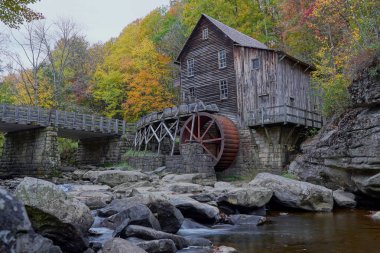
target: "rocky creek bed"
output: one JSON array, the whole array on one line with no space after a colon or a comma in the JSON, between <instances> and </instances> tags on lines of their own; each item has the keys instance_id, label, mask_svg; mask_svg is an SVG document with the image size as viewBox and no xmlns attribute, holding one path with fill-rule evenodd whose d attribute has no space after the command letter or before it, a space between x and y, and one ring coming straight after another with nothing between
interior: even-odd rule
<instances>
[{"instance_id":1,"label":"rocky creek bed","mask_svg":"<svg viewBox=\"0 0 380 253\"><path fill-rule=\"evenodd\" d=\"M351 211L356 206L355 195L341 190L333 191L324 187L267 173L260 173L250 182L216 182L199 174L189 174L177 175L165 173L165 168L159 168L152 172L129 171L122 168L101 168L86 166L63 174L61 178L54 178L48 181L29 177L1 181L0 200L0 252L37 252L41 253L78 252L98 252L107 253L138 252L159 253L184 252L192 253L215 252L325 252L326 245L317 246L321 240L328 243L333 249L343 244L355 250L355 246L380 243L380 213L365 211ZM330 211L339 207L349 210L344 212ZM279 208L288 211L276 212L267 209ZM360 236L354 233L355 228L360 229ZM373 252L369 246L367 252Z\"/></svg>"}]
</instances>

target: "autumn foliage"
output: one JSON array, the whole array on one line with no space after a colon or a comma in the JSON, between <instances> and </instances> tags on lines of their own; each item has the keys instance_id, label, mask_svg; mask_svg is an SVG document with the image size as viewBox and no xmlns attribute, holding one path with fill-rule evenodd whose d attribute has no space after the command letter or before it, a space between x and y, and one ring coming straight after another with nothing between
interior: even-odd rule
<instances>
[{"instance_id":1,"label":"autumn foliage","mask_svg":"<svg viewBox=\"0 0 380 253\"><path fill-rule=\"evenodd\" d=\"M351 80L352 69L362 62L357 58L365 52L371 52L379 48L380 4L379 0L270 0L266 1L256 0L178 0L172 2L171 6L156 9L146 16L126 26L119 36L103 44L90 45L80 36L73 37L72 46L73 52L60 78L62 102L55 101L53 83L55 76L50 66L60 66L59 63L52 64L52 60L42 62L37 78L39 83L38 97L41 106L54 107L58 104L65 109L82 110L101 113L107 116L122 118L133 121L150 112L159 110L177 103L176 91L173 87L173 79L177 78L178 69L172 64L201 14L205 13L238 30L263 42L272 48L282 50L316 67L313 77L315 87L322 91L321 95L324 102L324 112L327 116L345 109L349 104L347 88ZM21 74L14 73L4 79L0 89L8 94L12 103L31 103L22 80L30 75L30 70L24 70ZM63 49L61 43L55 43L53 56L60 55Z\"/></svg>"}]
</instances>

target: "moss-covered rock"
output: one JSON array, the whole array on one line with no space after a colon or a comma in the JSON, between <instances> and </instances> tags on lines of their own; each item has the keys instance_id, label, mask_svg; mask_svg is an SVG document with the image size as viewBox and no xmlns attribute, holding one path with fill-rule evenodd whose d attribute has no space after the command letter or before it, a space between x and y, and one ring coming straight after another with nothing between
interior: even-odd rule
<instances>
[{"instance_id":1,"label":"moss-covered rock","mask_svg":"<svg viewBox=\"0 0 380 253\"><path fill-rule=\"evenodd\" d=\"M43 180L27 177L17 186L15 193L17 197L24 202L33 227L36 231L52 240L66 252L83 252L87 247L87 242L84 237L93 222L93 218L90 209L78 200L68 197L64 191L54 184Z\"/></svg>"}]
</instances>

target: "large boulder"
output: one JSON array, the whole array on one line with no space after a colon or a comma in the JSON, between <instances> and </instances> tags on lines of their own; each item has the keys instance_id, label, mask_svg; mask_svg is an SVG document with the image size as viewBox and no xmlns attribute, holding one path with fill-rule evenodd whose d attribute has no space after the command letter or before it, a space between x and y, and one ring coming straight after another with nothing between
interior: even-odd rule
<instances>
[{"instance_id":1,"label":"large boulder","mask_svg":"<svg viewBox=\"0 0 380 253\"><path fill-rule=\"evenodd\" d=\"M97 178L102 172L103 171L95 170L90 170L88 171L87 171L81 176L82 180L88 180L92 182L95 182Z\"/></svg>"},{"instance_id":2,"label":"large boulder","mask_svg":"<svg viewBox=\"0 0 380 253\"><path fill-rule=\"evenodd\" d=\"M70 185L69 189L68 187L67 195L72 197L82 202L87 205L90 209L98 209L104 207L114 199L113 195L110 191L110 187L106 185Z\"/></svg>"},{"instance_id":3,"label":"large boulder","mask_svg":"<svg viewBox=\"0 0 380 253\"><path fill-rule=\"evenodd\" d=\"M141 187L146 187L151 186L151 182L147 181L141 181L137 182L127 182L116 186L112 188L113 192L116 193L121 194L125 196L129 196L132 192L133 189Z\"/></svg>"},{"instance_id":4,"label":"large boulder","mask_svg":"<svg viewBox=\"0 0 380 253\"><path fill-rule=\"evenodd\" d=\"M248 185L255 187L259 186L267 188L273 191L276 202L277 201L283 206L311 211L331 211L333 208L333 198L332 191L322 186L316 185L309 183L286 178L268 173L259 173Z\"/></svg>"},{"instance_id":5,"label":"large boulder","mask_svg":"<svg viewBox=\"0 0 380 253\"><path fill-rule=\"evenodd\" d=\"M355 195L351 193L343 191L344 190L336 190L334 191L333 192L333 196L334 200L337 205L338 206L344 208L353 208L356 206Z\"/></svg>"},{"instance_id":6,"label":"large boulder","mask_svg":"<svg viewBox=\"0 0 380 253\"><path fill-rule=\"evenodd\" d=\"M377 188L373 190L366 186L367 182L365 181L375 175L380 173L380 91L380 71L370 72L370 69L376 69L380 64L380 59L377 54L373 60L368 62L369 65L362 64L363 70L358 72L349 90L351 95L353 107L347 110L342 115L335 115L320 131L316 136L303 143L301 147L302 153L289 167L290 172L297 175L301 180L325 186L334 190L342 188L351 192L361 191L366 195L373 197L380 197L380 192ZM360 184L364 181L364 185Z\"/></svg>"},{"instance_id":7,"label":"large boulder","mask_svg":"<svg viewBox=\"0 0 380 253\"><path fill-rule=\"evenodd\" d=\"M102 171L96 175L96 177L95 181L98 183L104 184L113 187L128 182L136 182L149 179L147 175L137 171L132 171L114 170L110 170L108 171Z\"/></svg>"},{"instance_id":8,"label":"large boulder","mask_svg":"<svg viewBox=\"0 0 380 253\"><path fill-rule=\"evenodd\" d=\"M169 174L163 177L162 180L163 183L175 183L173 182L180 183L178 182L187 183L191 183L198 184L206 186L212 186L215 184L216 180L215 176L213 176L203 173L194 173L192 174Z\"/></svg>"},{"instance_id":9,"label":"large boulder","mask_svg":"<svg viewBox=\"0 0 380 253\"><path fill-rule=\"evenodd\" d=\"M157 230L161 229L159 221L157 219L150 210L149 208L144 205L140 204L136 204L124 210L105 219L101 224L103 226L114 229L118 227L128 218L128 224L139 225L153 228Z\"/></svg>"},{"instance_id":10,"label":"large boulder","mask_svg":"<svg viewBox=\"0 0 380 253\"><path fill-rule=\"evenodd\" d=\"M183 196L170 196L168 201L173 205L180 210L184 217L193 219L200 222L212 223L216 222L219 218L219 209L213 206L203 203L201 203L189 197Z\"/></svg>"},{"instance_id":11,"label":"large boulder","mask_svg":"<svg viewBox=\"0 0 380 253\"><path fill-rule=\"evenodd\" d=\"M261 187L247 187L245 188L234 188L230 189L225 193L218 198L218 202L225 202L231 205L244 207L251 208L257 208L262 207L269 202L273 194L273 191L269 189Z\"/></svg>"},{"instance_id":12,"label":"large boulder","mask_svg":"<svg viewBox=\"0 0 380 253\"><path fill-rule=\"evenodd\" d=\"M180 211L175 206L164 200L157 200L159 201L154 201L148 204L149 209L154 213L158 220L161 226L161 230L168 233L177 233L181 226L184 220L184 217Z\"/></svg>"},{"instance_id":13,"label":"large boulder","mask_svg":"<svg viewBox=\"0 0 380 253\"><path fill-rule=\"evenodd\" d=\"M89 208L78 200L68 197L66 193L60 188L54 184L40 179L27 177L17 186L15 193L18 199L22 200L25 204L28 215L32 223L33 228L40 234L52 240L57 245L61 247L63 251L76 253L83 252L88 247L88 243L84 236L94 221Z\"/></svg>"},{"instance_id":14,"label":"large boulder","mask_svg":"<svg viewBox=\"0 0 380 253\"><path fill-rule=\"evenodd\" d=\"M25 209L23 203L15 198L10 193L0 188L0 222L1 226L0 235L0 252L17 252L40 253L62 253L61 249L57 246L53 245L52 241L34 232L33 230Z\"/></svg>"},{"instance_id":15,"label":"large boulder","mask_svg":"<svg viewBox=\"0 0 380 253\"><path fill-rule=\"evenodd\" d=\"M190 219L185 218L182 224L181 228L182 230L191 229L208 229L210 228L206 226L196 222Z\"/></svg>"},{"instance_id":16,"label":"large boulder","mask_svg":"<svg viewBox=\"0 0 380 253\"><path fill-rule=\"evenodd\" d=\"M151 253L173 253L177 252L177 251L176 247L173 241L169 239L162 239L158 240L155 240L140 242L136 244L139 247L145 250L146 252Z\"/></svg>"},{"instance_id":17,"label":"large boulder","mask_svg":"<svg viewBox=\"0 0 380 253\"><path fill-rule=\"evenodd\" d=\"M184 237L160 231L154 230L154 229L141 226L133 225L131 225L126 228L124 235L121 235L121 237L135 237L140 238L146 240L152 240L169 239L173 241L178 249L180 249L184 248L188 246L188 242L187 241Z\"/></svg>"},{"instance_id":18,"label":"large boulder","mask_svg":"<svg viewBox=\"0 0 380 253\"><path fill-rule=\"evenodd\" d=\"M105 242L102 251L104 253L147 253L146 251L139 247L126 240L119 238L114 238Z\"/></svg>"},{"instance_id":19,"label":"large boulder","mask_svg":"<svg viewBox=\"0 0 380 253\"><path fill-rule=\"evenodd\" d=\"M211 248L212 246L212 242L209 240L205 238L198 237L194 237L190 236L192 237L186 237L186 239L190 247L194 247Z\"/></svg>"},{"instance_id":20,"label":"large boulder","mask_svg":"<svg viewBox=\"0 0 380 253\"><path fill-rule=\"evenodd\" d=\"M266 218L264 216L248 215L242 214L238 214L236 215L232 215L228 217L229 222L234 225L253 225L258 226L263 224L266 222Z\"/></svg>"},{"instance_id":21,"label":"large boulder","mask_svg":"<svg viewBox=\"0 0 380 253\"><path fill-rule=\"evenodd\" d=\"M100 217L108 217L121 212L128 209L129 208L138 204L144 203L141 199L135 198L131 198L115 199L109 204L103 208L99 209L97 212Z\"/></svg>"},{"instance_id":22,"label":"large boulder","mask_svg":"<svg viewBox=\"0 0 380 253\"><path fill-rule=\"evenodd\" d=\"M373 176L361 175L352 176L352 179L355 183L359 191L369 196L377 198L380 198L380 173L374 175Z\"/></svg>"},{"instance_id":23,"label":"large boulder","mask_svg":"<svg viewBox=\"0 0 380 253\"><path fill-rule=\"evenodd\" d=\"M201 185L190 183L186 183L182 182L181 183L177 183L165 184L167 185L165 187L169 190L176 193L192 193L201 192L203 191L203 187Z\"/></svg>"}]
</instances>

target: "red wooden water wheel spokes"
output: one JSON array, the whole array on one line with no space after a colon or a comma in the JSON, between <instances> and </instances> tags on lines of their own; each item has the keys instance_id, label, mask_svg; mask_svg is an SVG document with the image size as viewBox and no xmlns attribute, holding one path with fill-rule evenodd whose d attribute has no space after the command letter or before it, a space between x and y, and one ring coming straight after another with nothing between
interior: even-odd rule
<instances>
[{"instance_id":1,"label":"red wooden water wheel spokes","mask_svg":"<svg viewBox=\"0 0 380 253\"><path fill-rule=\"evenodd\" d=\"M210 155L214 161L215 170L222 170L228 168L235 158L237 154L239 146L239 136L236 127L232 121L225 117L202 112L193 115L185 122L181 132L180 140L181 144L192 142L199 143L202 147L206 154Z\"/></svg>"}]
</instances>

